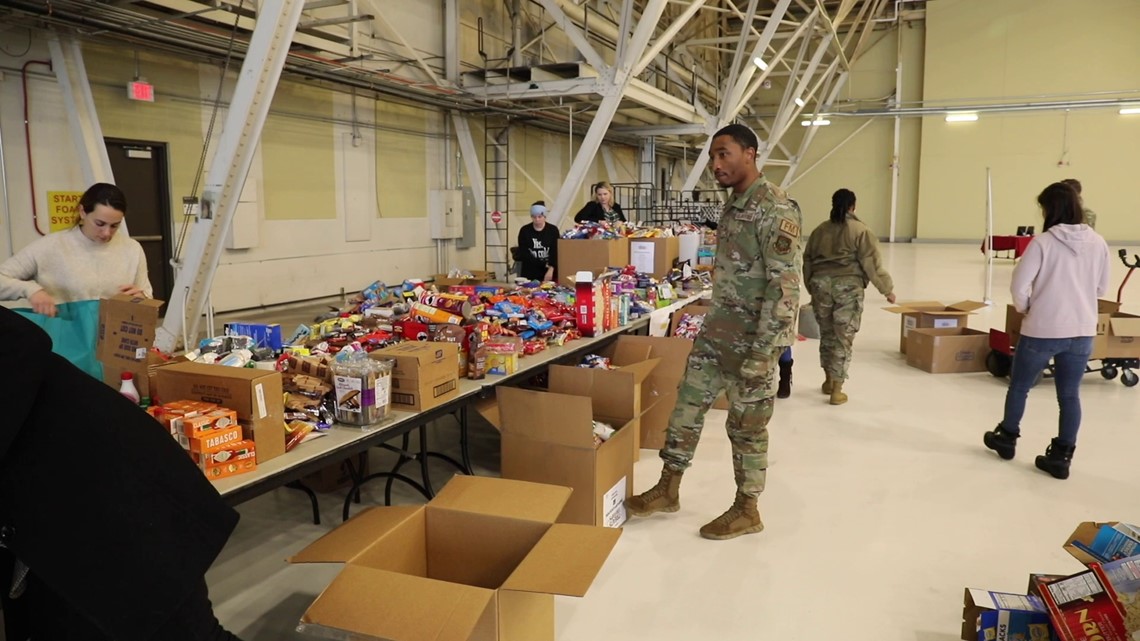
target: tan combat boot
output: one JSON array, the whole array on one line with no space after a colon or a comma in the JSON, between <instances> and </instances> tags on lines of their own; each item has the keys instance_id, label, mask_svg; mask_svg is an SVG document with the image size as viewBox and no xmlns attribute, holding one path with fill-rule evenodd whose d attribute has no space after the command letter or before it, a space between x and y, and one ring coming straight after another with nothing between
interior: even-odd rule
<instances>
[{"instance_id":1,"label":"tan combat boot","mask_svg":"<svg viewBox=\"0 0 1140 641\"><path fill-rule=\"evenodd\" d=\"M848 396L842 391L843 381L834 381L832 387L829 401L831 405L842 405L848 401Z\"/></svg>"},{"instance_id":2,"label":"tan combat boot","mask_svg":"<svg viewBox=\"0 0 1140 641\"><path fill-rule=\"evenodd\" d=\"M651 515L657 512L675 512L679 510L679 487L683 473L671 471L668 467L663 467L660 480L649 490L641 494L627 499L625 504L628 512L635 516L643 517Z\"/></svg>"},{"instance_id":3,"label":"tan combat boot","mask_svg":"<svg viewBox=\"0 0 1140 641\"><path fill-rule=\"evenodd\" d=\"M821 388L822 393L827 394L831 394L833 385L833 381L830 374L825 372L825 380L822 385Z\"/></svg>"},{"instance_id":4,"label":"tan combat boot","mask_svg":"<svg viewBox=\"0 0 1140 641\"><path fill-rule=\"evenodd\" d=\"M733 506L726 512L701 528L700 535L706 539L719 540L731 539L746 534L761 532L764 527L757 509L757 499L738 493Z\"/></svg>"}]
</instances>

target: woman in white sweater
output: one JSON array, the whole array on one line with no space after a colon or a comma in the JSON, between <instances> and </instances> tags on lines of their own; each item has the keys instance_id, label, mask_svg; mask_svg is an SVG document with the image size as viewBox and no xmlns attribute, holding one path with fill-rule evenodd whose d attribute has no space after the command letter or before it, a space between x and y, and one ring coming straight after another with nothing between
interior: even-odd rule
<instances>
[{"instance_id":1,"label":"woman in white sweater","mask_svg":"<svg viewBox=\"0 0 1140 641\"><path fill-rule=\"evenodd\" d=\"M147 272L146 258L140 244L131 238L116 233L125 216L127 207L124 194L117 186L98 182L84 193L78 205L79 221L76 227L37 239L0 265L0 300L27 299L36 313L55 316L57 303L99 299L120 293L152 297L152 291Z\"/></svg>"},{"instance_id":2,"label":"woman in white sweater","mask_svg":"<svg viewBox=\"0 0 1140 641\"><path fill-rule=\"evenodd\" d=\"M1098 298L1107 292L1109 281L1109 249L1106 241L1086 224L1079 196L1068 184L1052 183L1037 197L1044 214L1043 233L1033 239L1014 271L1011 286L1014 307L1025 316L1016 350L1002 420L994 430L985 434L983 442L1003 459L1013 459L1029 390L1051 359L1054 365L1056 392L1060 411L1057 437L1053 438L1044 455L1036 457L1035 466L1058 479L1067 479L1081 421L1080 385L1097 331Z\"/></svg>"}]
</instances>

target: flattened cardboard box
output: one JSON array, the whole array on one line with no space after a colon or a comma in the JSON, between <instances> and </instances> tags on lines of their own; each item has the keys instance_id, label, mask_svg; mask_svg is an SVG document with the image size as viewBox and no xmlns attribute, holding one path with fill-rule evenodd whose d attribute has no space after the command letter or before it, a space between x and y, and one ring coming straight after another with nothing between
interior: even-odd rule
<instances>
[{"instance_id":1,"label":"flattened cardboard box","mask_svg":"<svg viewBox=\"0 0 1140 641\"><path fill-rule=\"evenodd\" d=\"M620 530L555 522L571 494L569 488L484 477L456 476L425 506L378 507L363 511L289 559L291 563L345 563L345 567L305 612L298 630L327 637L397 641L554 641L554 594L583 597L620 536Z\"/></svg>"},{"instance_id":2,"label":"flattened cardboard box","mask_svg":"<svg viewBox=\"0 0 1140 641\"><path fill-rule=\"evenodd\" d=\"M207 401L236 411L243 427L244 437L255 441L257 462L261 464L285 453L284 411L282 377L279 372L185 362L158 368L158 384L166 402L181 400Z\"/></svg>"},{"instance_id":3,"label":"flattened cardboard box","mask_svg":"<svg viewBox=\"0 0 1140 641\"><path fill-rule=\"evenodd\" d=\"M967 300L947 305L937 301L917 301L900 303L896 306L884 308L888 312L900 314L901 318L900 343L900 353L907 354L907 337L911 329L924 328L933 328L940 329L968 327L968 317L975 311L984 307L985 303Z\"/></svg>"},{"instance_id":4,"label":"flattened cardboard box","mask_svg":"<svg viewBox=\"0 0 1140 641\"><path fill-rule=\"evenodd\" d=\"M990 350L988 333L967 328L953 328L943 329L921 328L910 331L907 339L908 345L906 360L908 365L932 373L962 373L986 371L985 361Z\"/></svg>"},{"instance_id":5,"label":"flattened cardboard box","mask_svg":"<svg viewBox=\"0 0 1140 641\"><path fill-rule=\"evenodd\" d=\"M633 432L629 423L621 424L615 418L594 415L590 398L504 387L497 390L501 423L501 473L504 478L566 486L575 490L558 520L563 523L619 526L625 519L623 504L625 498L632 496L633 480ZM610 439L596 447L592 429L594 420L608 423L617 430Z\"/></svg>"}]
</instances>

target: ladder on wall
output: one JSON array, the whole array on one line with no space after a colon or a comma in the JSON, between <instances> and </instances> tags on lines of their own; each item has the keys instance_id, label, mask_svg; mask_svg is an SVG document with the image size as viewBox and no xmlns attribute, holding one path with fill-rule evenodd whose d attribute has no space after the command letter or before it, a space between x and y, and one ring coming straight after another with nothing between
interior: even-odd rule
<instances>
[{"instance_id":1,"label":"ladder on wall","mask_svg":"<svg viewBox=\"0 0 1140 641\"><path fill-rule=\"evenodd\" d=\"M496 278L507 279L511 263L509 250L512 240L510 229L509 177L510 173L510 118L486 113L484 119L484 180L485 184L484 199L484 239L485 269L494 273Z\"/></svg>"}]
</instances>

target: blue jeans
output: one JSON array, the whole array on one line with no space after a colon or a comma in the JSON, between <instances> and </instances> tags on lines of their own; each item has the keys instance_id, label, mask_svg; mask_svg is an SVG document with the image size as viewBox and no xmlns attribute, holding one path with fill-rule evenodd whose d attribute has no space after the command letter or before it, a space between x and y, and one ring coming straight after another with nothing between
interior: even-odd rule
<instances>
[{"instance_id":1,"label":"blue jeans","mask_svg":"<svg viewBox=\"0 0 1140 641\"><path fill-rule=\"evenodd\" d=\"M1060 410L1058 439L1062 444L1075 446L1081 420L1079 386L1092 350L1093 337L1046 339L1022 336L1017 344L1014 354L1010 383L1006 398L1002 425L1009 434L1018 435L1020 431L1020 423L1024 414L1027 396L1037 377L1053 358L1056 391Z\"/></svg>"}]
</instances>

